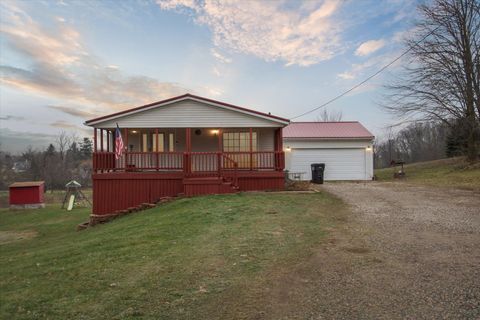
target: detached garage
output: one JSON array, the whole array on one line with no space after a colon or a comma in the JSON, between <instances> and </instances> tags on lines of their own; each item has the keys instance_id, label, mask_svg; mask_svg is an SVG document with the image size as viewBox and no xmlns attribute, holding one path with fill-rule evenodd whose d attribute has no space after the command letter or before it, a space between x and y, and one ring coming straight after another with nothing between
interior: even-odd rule
<instances>
[{"instance_id":1,"label":"detached garage","mask_svg":"<svg viewBox=\"0 0 480 320\"><path fill-rule=\"evenodd\" d=\"M283 129L283 139L285 150L286 170L292 173L296 173L305 180L311 180L311 163L325 163L325 180L373 180L373 145L374 136L362 125L358 122L294 122Z\"/></svg>"}]
</instances>

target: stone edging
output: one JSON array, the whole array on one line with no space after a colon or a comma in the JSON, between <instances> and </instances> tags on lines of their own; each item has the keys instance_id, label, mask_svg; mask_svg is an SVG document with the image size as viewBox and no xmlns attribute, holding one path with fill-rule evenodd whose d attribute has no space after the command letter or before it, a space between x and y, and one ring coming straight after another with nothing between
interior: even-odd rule
<instances>
[{"instance_id":1,"label":"stone edging","mask_svg":"<svg viewBox=\"0 0 480 320\"><path fill-rule=\"evenodd\" d=\"M129 214L142 211L153 208L165 203L173 201L176 198L170 197L164 197L159 199L159 201L155 203L143 203L137 206L128 208L123 210L118 210L111 214L99 215L91 214L89 221L79 224L76 229L78 231L84 230L89 227L92 227L99 224L103 224L109 222L113 220Z\"/></svg>"}]
</instances>

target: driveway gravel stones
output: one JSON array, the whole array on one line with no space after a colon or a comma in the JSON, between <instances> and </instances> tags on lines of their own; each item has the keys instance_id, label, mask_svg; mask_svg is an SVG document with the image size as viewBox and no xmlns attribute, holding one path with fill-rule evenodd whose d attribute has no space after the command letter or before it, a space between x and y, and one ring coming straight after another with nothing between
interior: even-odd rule
<instances>
[{"instance_id":1,"label":"driveway gravel stones","mask_svg":"<svg viewBox=\"0 0 480 320\"><path fill-rule=\"evenodd\" d=\"M329 183L316 187L319 191L332 193L347 202L352 207L352 214L341 218L347 221L332 232L324 247L319 248L309 261L300 263L294 271L286 275L270 290L271 294L268 300L272 307L265 314L272 319L480 319L480 194L469 191L415 186L400 182L388 183L371 182L367 183Z\"/></svg>"}]
</instances>

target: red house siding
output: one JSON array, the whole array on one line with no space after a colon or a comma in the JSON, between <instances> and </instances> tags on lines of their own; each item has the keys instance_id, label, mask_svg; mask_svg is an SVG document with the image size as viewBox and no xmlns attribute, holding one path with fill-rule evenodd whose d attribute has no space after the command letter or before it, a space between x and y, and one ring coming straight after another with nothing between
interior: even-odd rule
<instances>
[{"instance_id":1,"label":"red house siding","mask_svg":"<svg viewBox=\"0 0 480 320\"><path fill-rule=\"evenodd\" d=\"M93 174L93 214L98 215L112 214L116 211L136 206L142 203L152 203L158 201L160 198L169 196L173 197L183 192L183 173L170 173L166 174L152 173L103 173L103 174Z\"/></svg>"},{"instance_id":2,"label":"red house siding","mask_svg":"<svg viewBox=\"0 0 480 320\"><path fill-rule=\"evenodd\" d=\"M228 188L221 183L215 181L215 178L206 178L205 181L185 180L183 172L170 173L154 172L149 173L145 172L140 172L136 173L132 172L123 173L119 172L93 174L93 215L104 215L115 214L116 211L136 206L142 203L152 203L157 201L163 197L173 197L182 194L186 196L192 196L208 194L227 193L231 193L232 191L227 192ZM238 191L266 190L283 190L285 181L284 173L280 171L238 171ZM225 178L231 178L229 174L225 174Z\"/></svg>"},{"instance_id":3,"label":"red house siding","mask_svg":"<svg viewBox=\"0 0 480 320\"><path fill-rule=\"evenodd\" d=\"M21 184L17 186L14 184L9 187L9 195L10 193L9 201L10 205L19 205L44 203L44 183L36 185L29 185L31 186Z\"/></svg>"}]
</instances>

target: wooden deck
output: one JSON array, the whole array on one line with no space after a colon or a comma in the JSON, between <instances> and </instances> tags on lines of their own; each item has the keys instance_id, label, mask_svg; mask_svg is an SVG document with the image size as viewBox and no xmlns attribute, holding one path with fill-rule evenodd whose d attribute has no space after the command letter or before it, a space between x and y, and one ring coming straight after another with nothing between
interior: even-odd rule
<instances>
[{"instance_id":1,"label":"wooden deck","mask_svg":"<svg viewBox=\"0 0 480 320\"><path fill-rule=\"evenodd\" d=\"M93 215L99 215L112 214L118 211L144 203L154 203L164 197L173 197L181 195L190 196L230 193L240 191L265 190L282 190L284 186L284 171L261 171L239 170L236 174L236 184L233 183L235 171L226 171L222 177L212 176L186 176L183 171L171 172L167 171L151 172L106 172L93 174Z\"/></svg>"},{"instance_id":2,"label":"wooden deck","mask_svg":"<svg viewBox=\"0 0 480 320\"><path fill-rule=\"evenodd\" d=\"M220 152L129 152L124 154L122 158L116 160L114 152L95 152L93 159L93 215L100 215L113 214L117 211L136 206L144 202L153 203L164 197L173 197L181 195L190 196L231 193L239 191L262 190L281 190L284 186L284 152L268 151L270 152L232 152L228 153Z\"/></svg>"}]
</instances>

